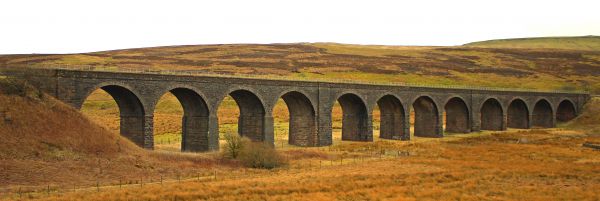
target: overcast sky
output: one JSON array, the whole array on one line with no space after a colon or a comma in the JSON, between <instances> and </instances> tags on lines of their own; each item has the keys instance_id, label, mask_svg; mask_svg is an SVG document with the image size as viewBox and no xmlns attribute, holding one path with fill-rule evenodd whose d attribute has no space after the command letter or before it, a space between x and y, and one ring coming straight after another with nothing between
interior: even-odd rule
<instances>
[{"instance_id":1,"label":"overcast sky","mask_svg":"<svg viewBox=\"0 0 600 201\"><path fill-rule=\"evenodd\" d=\"M220 0L208 1L176 1L76 0L72 1L64 0L1 0L0 5L0 54L27 53L71 53L141 47L175 45L234 43L281 43L304 42L330 42L360 44L403 45L458 45L474 41L493 39L523 37L600 35L600 0L539 1L511 0L491 1L470 1L462 0L440 1L423 0L401 1L329 1L321 0L283 1Z\"/></svg>"}]
</instances>

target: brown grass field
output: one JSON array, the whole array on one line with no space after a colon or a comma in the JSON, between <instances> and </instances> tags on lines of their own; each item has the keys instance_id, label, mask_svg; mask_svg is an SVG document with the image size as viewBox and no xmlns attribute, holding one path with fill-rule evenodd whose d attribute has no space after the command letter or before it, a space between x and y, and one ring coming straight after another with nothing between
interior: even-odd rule
<instances>
[{"instance_id":1,"label":"brown grass field","mask_svg":"<svg viewBox=\"0 0 600 201\"><path fill-rule=\"evenodd\" d=\"M408 142L375 139L375 142L341 142L337 131L334 146L317 148L303 148L288 146L276 148L289 160L289 165L271 170L250 169L239 166L236 161L220 160L219 154L213 153L196 154L141 150L104 127L98 126L74 110L48 97L1 95L2 105L12 105L1 109L12 121L2 123L3 148L1 153L2 185L1 199L78 200L598 200L600 196L595 190L600 186L600 156L597 151L580 146L585 141L600 142L600 135L594 132L600 128L600 99L594 99L587 105L584 114L572 122L553 129L513 130L502 132L484 132L449 135L442 139L418 138ZM32 118L26 115L35 112L43 114ZM98 180L99 188L94 187ZM84 133L89 137L80 137Z\"/></svg>"},{"instance_id":2,"label":"brown grass field","mask_svg":"<svg viewBox=\"0 0 600 201\"><path fill-rule=\"evenodd\" d=\"M43 198L50 200L211 200L596 200L600 198L596 190L600 185L600 158L596 151L580 147L580 143L591 138L580 133L557 129L540 131L512 131L503 133L463 137L453 137L444 141L418 140L413 143L385 141L370 144L362 143L351 143L347 145L334 147L337 151L302 150L302 155L316 155L316 157L294 160L290 167L268 171L223 173L215 178L208 178L163 184L156 183L143 186L131 186L121 189L115 187L103 189L99 192L90 192L86 190L55 195ZM370 153L369 148L373 150L385 150L386 154L380 158ZM395 150L409 151L412 155L398 157L394 155ZM346 162L341 161L340 156L346 154ZM332 166L329 158L336 155Z\"/></svg>"}]
</instances>

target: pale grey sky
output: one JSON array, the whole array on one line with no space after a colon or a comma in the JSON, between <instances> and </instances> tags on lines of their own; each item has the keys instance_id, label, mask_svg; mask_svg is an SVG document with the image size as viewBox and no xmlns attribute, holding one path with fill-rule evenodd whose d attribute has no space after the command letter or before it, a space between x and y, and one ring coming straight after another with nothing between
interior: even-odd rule
<instances>
[{"instance_id":1,"label":"pale grey sky","mask_svg":"<svg viewBox=\"0 0 600 201\"><path fill-rule=\"evenodd\" d=\"M163 1L87 0L3 0L0 4L0 54L29 53L72 53L154 46L204 44L241 43L331 42L361 44L402 45L457 45L474 41L493 39L523 37L600 35L600 0L541 1L509 0L493 1L471 1L463 0L441 1L424 0L420 1L337 1L313 0L291 1L263 0L181 1L177 0Z\"/></svg>"}]
</instances>

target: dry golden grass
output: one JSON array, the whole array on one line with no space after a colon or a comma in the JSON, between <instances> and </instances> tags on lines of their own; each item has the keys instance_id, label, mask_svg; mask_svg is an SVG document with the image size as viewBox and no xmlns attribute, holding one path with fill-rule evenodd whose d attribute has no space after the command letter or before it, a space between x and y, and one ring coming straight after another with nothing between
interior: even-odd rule
<instances>
[{"instance_id":1,"label":"dry golden grass","mask_svg":"<svg viewBox=\"0 0 600 201\"><path fill-rule=\"evenodd\" d=\"M2 141L0 172L2 188L0 199L19 199L18 188L24 188L24 198L35 198L43 200L596 200L600 198L596 191L600 186L600 157L597 151L580 146L585 141L599 141L600 136L588 132L598 128L600 124L597 113L600 103L597 99L591 101L583 114L572 123L583 130L564 129L511 130L504 132L484 132L447 136L443 138L416 138L411 141L394 141L375 138L375 142L339 142L339 129L334 134L334 146L310 148L287 147L278 150L291 162L288 166L271 170L258 170L239 167L235 161L216 161L220 156L216 153L191 154L159 151L149 152L136 147L116 134L92 123L73 109L46 97L40 100L12 95L0 95L0 102L11 107L1 108L3 115L10 114L11 122L0 121ZM99 193L94 186L97 179L102 186ZM47 185L51 186L50 196L45 193ZM131 183L120 189L118 183ZM166 181L160 185L161 174ZM141 179L145 184L135 186ZM74 184L78 192L71 192ZM176 178L185 178L180 183Z\"/></svg>"},{"instance_id":2,"label":"dry golden grass","mask_svg":"<svg viewBox=\"0 0 600 201\"><path fill-rule=\"evenodd\" d=\"M239 170L226 173L219 172L216 180L210 176L178 183L172 182L161 185L157 183L138 186L103 188L99 193L92 189L83 189L76 193L68 192L47 196L42 193L31 195L46 200L263 200L595 200L600 198L595 189L600 188L600 158L595 150L581 147L581 143L592 138L580 132L557 129L514 131L466 135L459 137L449 137L443 140L417 139L413 142L383 141L372 143L350 143L334 147L332 151L322 148L315 148L283 152L293 158L289 167L269 171L265 170ZM410 152L410 156L397 156L398 151Z\"/></svg>"}]
</instances>

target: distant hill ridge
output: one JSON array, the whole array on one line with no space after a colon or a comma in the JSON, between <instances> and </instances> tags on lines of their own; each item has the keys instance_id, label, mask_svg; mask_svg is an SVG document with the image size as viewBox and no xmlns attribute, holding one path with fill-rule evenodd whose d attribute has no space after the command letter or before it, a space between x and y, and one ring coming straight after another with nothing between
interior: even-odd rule
<instances>
[{"instance_id":1,"label":"distant hill ridge","mask_svg":"<svg viewBox=\"0 0 600 201\"><path fill-rule=\"evenodd\" d=\"M390 82L414 84L536 89L543 90L586 90L600 95L600 37L593 36L583 37L556 37L496 40L471 43L460 46L433 47L429 46L401 46L359 45L328 43L253 44L190 45L140 48L73 54L43 54L0 55L0 66L17 66L46 67L72 65L76 66L80 65L110 70L124 69L161 71L165 70L186 71L232 75L251 75L272 76L278 78L300 78L304 80L353 80L363 82Z\"/></svg>"},{"instance_id":2,"label":"distant hill ridge","mask_svg":"<svg viewBox=\"0 0 600 201\"><path fill-rule=\"evenodd\" d=\"M548 49L558 49L579 50L600 51L600 36L576 36L574 37L547 37L525 38L503 39L489 40L485 41L473 42L465 44L462 46L471 47L498 48L522 48L537 49L541 48Z\"/></svg>"}]
</instances>

